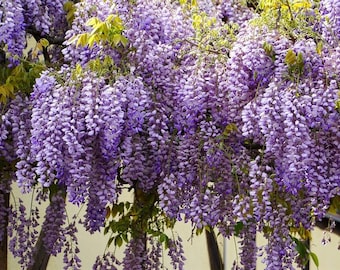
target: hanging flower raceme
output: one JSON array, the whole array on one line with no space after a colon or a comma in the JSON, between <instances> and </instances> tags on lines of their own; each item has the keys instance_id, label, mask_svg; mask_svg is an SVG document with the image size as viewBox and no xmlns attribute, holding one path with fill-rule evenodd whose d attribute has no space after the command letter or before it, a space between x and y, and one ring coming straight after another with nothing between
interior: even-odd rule
<instances>
[{"instance_id":1,"label":"hanging flower raceme","mask_svg":"<svg viewBox=\"0 0 340 270\"><path fill-rule=\"evenodd\" d=\"M263 5L254 16L254 10L236 1L157 1L85 0L74 3L74 18L65 36L63 55L66 62L42 72L35 83L29 99L19 94L6 105L1 105L0 140L0 159L7 167L14 163L17 182L24 193L39 189L38 201L50 199L43 225L45 248L53 256L63 250L65 268L81 269L78 253L75 219L66 225L65 201L85 206L85 215L81 222L90 233L103 229L111 234L108 246L113 242L117 246L127 243L123 260L117 258L107 250L95 262L93 269L161 269L161 250L164 242L174 269L184 269L182 240L169 238L164 231L178 220L189 221L198 234L206 228L217 228L223 236L240 236L241 264L244 269L253 269L260 250L256 248L255 233L263 232L269 243L261 250L266 252L264 259L268 269L290 269L297 254L294 247L301 242L294 233L299 232L301 240L306 240L316 218L323 218L331 200L340 193L339 157L339 135L340 115L335 105L339 97L339 78L338 21L336 1L320 1L321 22L316 17L318 5L309 5L310 1L260 1ZM13 43L24 42L25 31L40 31L42 36L63 38L66 25L63 1L48 2L40 0L38 5L33 1L19 1L15 7L10 3L1 4L0 42L6 43L9 52L19 55L24 47ZM2 221L9 217L9 247L25 268L32 263L33 247L37 240L38 211L31 210L29 218L21 201L17 210L3 207L12 177L0 181L0 240L6 224ZM135 192L133 202L119 202L123 189ZM307 22L293 28L295 22L301 22L304 15ZM278 17L268 17L268 10Z\"/></svg>"},{"instance_id":2,"label":"hanging flower raceme","mask_svg":"<svg viewBox=\"0 0 340 270\"><path fill-rule=\"evenodd\" d=\"M340 4L338 1L332 0L323 0L321 1L320 2L320 13L322 17L322 33L323 37L328 44L335 48L338 46L340 37Z\"/></svg>"},{"instance_id":3,"label":"hanging flower raceme","mask_svg":"<svg viewBox=\"0 0 340 270\"><path fill-rule=\"evenodd\" d=\"M8 52L10 53L10 61L15 64L19 63L18 62L18 57L22 56L24 49L26 45L25 34L26 36L25 29L26 26L23 13L24 11L23 6L20 0L16 0L14 1L3 1L0 5L0 41L7 45Z\"/></svg>"}]
</instances>

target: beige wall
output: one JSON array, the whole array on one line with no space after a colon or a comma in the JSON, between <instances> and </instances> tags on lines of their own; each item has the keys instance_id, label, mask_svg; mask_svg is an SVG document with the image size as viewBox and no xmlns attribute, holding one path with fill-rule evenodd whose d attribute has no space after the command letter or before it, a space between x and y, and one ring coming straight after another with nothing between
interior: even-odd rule
<instances>
[{"instance_id":1,"label":"beige wall","mask_svg":"<svg viewBox=\"0 0 340 270\"><path fill-rule=\"evenodd\" d=\"M175 227L174 234L179 233L183 241L186 259L185 269L209 269L209 263L207 250L205 242L205 236L204 234L191 240L191 228L188 224L180 223ZM103 254L107 242L109 238L109 235L104 236L104 234L99 232L92 235L85 231L82 225L78 225L79 234L78 235L79 247L81 251L79 256L82 261L82 269L86 270L91 269L94 262L97 256ZM56 257L51 257L48 266L48 270L59 270L63 269L63 254L60 254ZM20 269L20 265L17 264L18 258L13 258L9 251L8 266L8 270L15 270ZM78 207L68 204L67 211L68 217L71 217L78 212L80 217L84 215L84 209L79 213L79 209ZM15 194L16 198L20 197L28 208L31 203L31 195L21 195L16 188L13 193ZM122 258L124 249L118 247L115 254L118 258ZM167 256L164 256L164 264L171 269ZM41 206L41 216L44 217L44 209L46 204ZM130 200L131 195L125 193L125 198ZM111 245L110 251L114 251L114 245ZM165 254L168 252L164 250ZM13 197L11 199L13 203Z\"/></svg>"},{"instance_id":2,"label":"beige wall","mask_svg":"<svg viewBox=\"0 0 340 270\"><path fill-rule=\"evenodd\" d=\"M340 250L337 248L340 244L340 237L334 234L329 234L331 237L331 242L325 245L321 245L321 241L325 232L325 231L315 228L312 233L311 250L313 252L317 255L319 262L319 266L318 270L340 270ZM233 262L236 258L236 252L235 252L238 247L237 243L238 239L235 237L227 241L226 249L227 249L227 269L231 269ZM258 233L257 238L258 245L261 246L266 243L266 239ZM258 258L257 263L257 270L261 270L265 269L265 265L261 262L262 258ZM317 270L317 268L311 260L310 266L310 270ZM234 247L236 242L236 248Z\"/></svg>"},{"instance_id":3,"label":"beige wall","mask_svg":"<svg viewBox=\"0 0 340 270\"><path fill-rule=\"evenodd\" d=\"M185 255L187 259L185 265L185 269L190 270L209 270L209 262L205 236L204 234L198 237L191 238L191 228L188 224L180 223L175 227L175 232L179 233L184 242ZM323 235L323 231L319 229L315 229L311 246L312 251L317 254L320 262L319 270L336 270L340 269L340 251L337 249L340 242L340 237L332 234L332 241L324 247L321 243ZM91 268L95 260L96 256L102 254L109 236L105 236L101 233L96 233L91 235L85 231L80 224L78 233L79 246L81 250L80 257L82 261L82 269L86 270ZM231 269L233 262L236 258L236 253L235 244L238 240L235 238L226 241L227 260L226 269ZM58 270L62 269L62 254L56 257L51 257L47 270ZM14 270L21 269L17 262L17 258L13 258L9 253L9 261L8 270ZM76 207L70 204L67 208L68 216L71 217L80 210ZM218 237L218 243L222 254L223 252L224 238ZM30 205L31 195L25 195L20 197L24 199L26 205ZM259 235L257 237L259 245L265 244L265 239ZM123 248L116 250L117 257L121 258L123 254ZM265 269L264 265L260 263L261 259L259 257L258 262L257 270ZM169 261L165 255L164 261L165 265L172 269L169 265ZM317 270L317 268L311 263L311 270ZM13 192L18 197L18 191ZM40 216L44 216L43 211ZM84 214L80 213L81 217Z\"/></svg>"}]
</instances>

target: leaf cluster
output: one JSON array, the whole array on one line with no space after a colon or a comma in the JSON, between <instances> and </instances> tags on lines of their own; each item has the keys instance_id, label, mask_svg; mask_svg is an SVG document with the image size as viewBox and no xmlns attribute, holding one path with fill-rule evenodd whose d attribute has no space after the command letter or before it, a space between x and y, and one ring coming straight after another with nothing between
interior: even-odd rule
<instances>
[{"instance_id":1,"label":"leaf cluster","mask_svg":"<svg viewBox=\"0 0 340 270\"><path fill-rule=\"evenodd\" d=\"M227 55L227 52L231 49L232 45L236 38L236 33L238 29L237 24L233 24L231 23L219 25L216 18L209 16L204 12L195 12L195 10L192 14L192 26L195 31L195 35L191 42L197 45L198 51L217 54L222 55Z\"/></svg>"},{"instance_id":2,"label":"leaf cluster","mask_svg":"<svg viewBox=\"0 0 340 270\"><path fill-rule=\"evenodd\" d=\"M91 18L87 21L86 25L92 28L91 32L82 33L70 39L69 43L77 42L76 43L77 46L89 46L91 49L95 44L102 45L108 45L113 48L115 48L121 45L125 47L128 45L128 40L123 34L124 28L123 23L119 16L111 14L103 21L96 17Z\"/></svg>"},{"instance_id":3,"label":"leaf cluster","mask_svg":"<svg viewBox=\"0 0 340 270\"><path fill-rule=\"evenodd\" d=\"M335 107L338 112L340 113L340 90L338 93L338 99L336 101Z\"/></svg>"},{"instance_id":4,"label":"leaf cluster","mask_svg":"<svg viewBox=\"0 0 340 270\"><path fill-rule=\"evenodd\" d=\"M292 49L288 50L285 58L285 62L288 66L288 70L289 78L293 80L299 81L300 77L303 75L304 69L304 60L303 56L301 52L297 53L295 53Z\"/></svg>"},{"instance_id":5,"label":"leaf cluster","mask_svg":"<svg viewBox=\"0 0 340 270\"><path fill-rule=\"evenodd\" d=\"M332 214L340 214L340 196L338 195L334 197L331 200L331 202L328 212Z\"/></svg>"},{"instance_id":6,"label":"leaf cluster","mask_svg":"<svg viewBox=\"0 0 340 270\"><path fill-rule=\"evenodd\" d=\"M165 229L172 229L174 225L175 221L170 219L164 215L158 205L157 193L153 192L145 192L137 188L135 190L135 199L133 203L126 201L115 204L106 208L107 215L106 216L106 225L104 230L104 234L108 234L110 231L110 237L107 244L108 248L113 242L116 247L122 246L124 242L127 243L132 239L144 235L148 235L152 237L157 238L159 242L164 243L166 249L168 248L170 237L165 233Z\"/></svg>"},{"instance_id":7,"label":"leaf cluster","mask_svg":"<svg viewBox=\"0 0 340 270\"><path fill-rule=\"evenodd\" d=\"M0 65L0 103L6 103L9 98L13 98L16 92L20 91L27 94L31 92L32 89L35 82L35 79L39 77L40 73L45 69L44 65L40 63L29 62L23 59L20 64L14 67L10 67L6 65Z\"/></svg>"},{"instance_id":8,"label":"leaf cluster","mask_svg":"<svg viewBox=\"0 0 340 270\"><path fill-rule=\"evenodd\" d=\"M308 241L302 241L295 237L291 235L290 236L291 238L295 244L295 247L299 255L299 261L301 265L306 266L310 259L311 258L317 268L319 267L319 261L317 255L310 250L309 246Z\"/></svg>"},{"instance_id":9,"label":"leaf cluster","mask_svg":"<svg viewBox=\"0 0 340 270\"><path fill-rule=\"evenodd\" d=\"M74 19L75 15L76 7L75 8L75 3L72 1L68 1L64 3L63 8L66 13L66 19L69 25L71 25Z\"/></svg>"},{"instance_id":10,"label":"leaf cluster","mask_svg":"<svg viewBox=\"0 0 340 270\"><path fill-rule=\"evenodd\" d=\"M277 29L282 34L294 41L301 38L312 38L315 40L320 40L320 35L314 31L316 25L320 23L320 15L316 5L313 5L314 1L306 0L260 0L257 9L260 14L258 18L254 19L252 23L256 25L260 25L268 27L271 29Z\"/></svg>"}]
</instances>

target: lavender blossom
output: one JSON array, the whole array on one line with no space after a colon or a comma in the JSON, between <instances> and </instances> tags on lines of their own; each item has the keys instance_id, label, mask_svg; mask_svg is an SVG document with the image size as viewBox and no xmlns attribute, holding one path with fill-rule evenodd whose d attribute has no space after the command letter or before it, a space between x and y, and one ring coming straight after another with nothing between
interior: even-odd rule
<instances>
[{"instance_id":1,"label":"lavender blossom","mask_svg":"<svg viewBox=\"0 0 340 270\"><path fill-rule=\"evenodd\" d=\"M26 46L25 33L25 28L26 26L23 14L24 10L21 0L16 0L12 1L4 1L0 4L3 8L3 10L0 14L0 42L7 44L9 53L11 54L10 61L15 65L18 61L17 57L22 56L23 50Z\"/></svg>"},{"instance_id":2,"label":"lavender blossom","mask_svg":"<svg viewBox=\"0 0 340 270\"><path fill-rule=\"evenodd\" d=\"M121 265L120 264L120 263L115 257L113 254L108 252L109 253L105 253L102 257L98 256L96 259L96 261L92 268L94 270L118 270L117 266Z\"/></svg>"},{"instance_id":3,"label":"lavender blossom","mask_svg":"<svg viewBox=\"0 0 340 270\"><path fill-rule=\"evenodd\" d=\"M42 231L44 235L43 240L44 245L48 253L55 256L60 253L66 239L64 235L64 226L66 218L66 206L64 197L61 191L54 195L53 195L49 206L47 207L44 222L42 225Z\"/></svg>"},{"instance_id":4,"label":"lavender blossom","mask_svg":"<svg viewBox=\"0 0 340 270\"><path fill-rule=\"evenodd\" d=\"M183 270L184 268L184 262L186 259L184 256L184 252L182 244L182 240L179 236L177 239L178 240L169 240L169 248L168 255L169 255L171 259L171 263L174 269Z\"/></svg>"}]
</instances>

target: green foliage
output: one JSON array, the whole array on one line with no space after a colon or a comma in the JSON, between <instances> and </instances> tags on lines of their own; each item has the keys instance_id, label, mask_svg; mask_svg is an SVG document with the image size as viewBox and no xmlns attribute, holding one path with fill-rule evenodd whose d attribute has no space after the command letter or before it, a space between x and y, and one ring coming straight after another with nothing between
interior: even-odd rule
<instances>
[{"instance_id":1,"label":"green foliage","mask_svg":"<svg viewBox=\"0 0 340 270\"><path fill-rule=\"evenodd\" d=\"M9 98L13 98L16 92L30 93L33 87L36 78L38 78L40 74L45 68L44 64L38 63L30 62L23 60L20 64L13 68L4 65L0 66L0 103L6 103Z\"/></svg>"},{"instance_id":2,"label":"green foliage","mask_svg":"<svg viewBox=\"0 0 340 270\"><path fill-rule=\"evenodd\" d=\"M336 196L332 198L330 206L328 212L332 214L340 214L340 196Z\"/></svg>"},{"instance_id":3,"label":"green foliage","mask_svg":"<svg viewBox=\"0 0 340 270\"><path fill-rule=\"evenodd\" d=\"M310 231L305 229L304 227L300 225L299 227L291 227L290 230L291 234L296 235L294 234L298 234L301 239L305 241L311 239L311 233Z\"/></svg>"},{"instance_id":4,"label":"green foliage","mask_svg":"<svg viewBox=\"0 0 340 270\"><path fill-rule=\"evenodd\" d=\"M228 137L232 134L238 131L237 125L234 123L229 123L225 128L223 132L223 136L227 138Z\"/></svg>"},{"instance_id":5,"label":"green foliage","mask_svg":"<svg viewBox=\"0 0 340 270\"><path fill-rule=\"evenodd\" d=\"M312 252L309 252L309 254L312 259L314 263L317 268L319 267L319 262L318 258L316 254Z\"/></svg>"},{"instance_id":6,"label":"green foliage","mask_svg":"<svg viewBox=\"0 0 340 270\"><path fill-rule=\"evenodd\" d=\"M210 16L198 9L198 5L196 0L179 0L184 14L192 22L192 26L195 31L194 37L186 39L185 41L190 44L190 48L184 51L183 54L193 54L201 58L206 57L216 57L223 58L227 57L232 45L236 38L236 32L238 29L238 25L231 23L220 25L215 17Z\"/></svg>"},{"instance_id":7,"label":"green foliage","mask_svg":"<svg viewBox=\"0 0 340 270\"><path fill-rule=\"evenodd\" d=\"M184 8L189 9L197 8L198 7L197 0L179 0L180 5Z\"/></svg>"},{"instance_id":8,"label":"green foliage","mask_svg":"<svg viewBox=\"0 0 340 270\"><path fill-rule=\"evenodd\" d=\"M157 205L158 201L157 194L153 191L146 193L136 187L135 192L135 199L133 203L126 201L115 204L107 208L106 223L104 231L104 235L110 233L110 237L107 246L109 247L112 243L117 247L122 246L124 242L129 243L130 239L145 234L155 238L167 248L169 243L169 237L165 232L166 229L173 229L175 221L170 219L164 215Z\"/></svg>"},{"instance_id":9,"label":"green foliage","mask_svg":"<svg viewBox=\"0 0 340 270\"><path fill-rule=\"evenodd\" d=\"M128 68L122 65L119 67L116 66L114 61L110 56L106 55L103 59L97 58L93 60L92 60L88 63L86 68L88 68L92 71L97 73L99 75L97 76L105 77L109 80L114 80L116 75L119 73L124 75L124 70Z\"/></svg>"},{"instance_id":10,"label":"green foliage","mask_svg":"<svg viewBox=\"0 0 340 270\"><path fill-rule=\"evenodd\" d=\"M111 14L103 21L96 17L89 19L86 24L92 28L91 32L86 32L72 37L68 42L68 44L76 43L76 46L87 46L91 48L96 44L100 46L108 46L116 50L120 54L122 59L126 60L127 54L135 49L129 47L128 39L123 34L124 28L122 20L117 16ZM111 56L99 54L97 58L90 61L83 67L78 67L78 71L75 71L74 76L75 80L79 76L80 68L84 69L88 69L98 74L98 76L107 78L108 82L114 80L117 74L124 74L129 73L129 61L120 61L120 65L118 67Z\"/></svg>"},{"instance_id":11,"label":"green foliage","mask_svg":"<svg viewBox=\"0 0 340 270\"><path fill-rule=\"evenodd\" d=\"M75 5L73 1L68 1L66 2L65 2L63 7L65 12L66 12L66 18L69 25L71 25L74 19L74 17L76 9Z\"/></svg>"},{"instance_id":12,"label":"green foliage","mask_svg":"<svg viewBox=\"0 0 340 270\"><path fill-rule=\"evenodd\" d=\"M274 61L275 61L275 52L272 45L266 42L264 42L263 47L263 48L268 56Z\"/></svg>"},{"instance_id":13,"label":"green foliage","mask_svg":"<svg viewBox=\"0 0 340 270\"><path fill-rule=\"evenodd\" d=\"M297 55L293 50L288 50L285 58L285 62L288 66L288 72L291 79L294 80L298 81L304 71L304 61L302 53L300 51Z\"/></svg>"},{"instance_id":14,"label":"green foliage","mask_svg":"<svg viewBox=\"0 0 340 270\"><path fill-rule=\"evenodd\" d=\"M338 93L338 98L336 102L335 107L340 114L340 90Z\"/></svg>"},{"instance_id":15,"label":"green foliage","mask_svg":"<svg viewBox=\"0 0 340 270\"><path fill-rule=\"evenodd\" d=\"M310 257L317 268L319 267L319 262L318 258L316 254L310 251L308 242L299 240L299 239L290 235L291 239L292 239L296 246L295 247L299 255L299 259L300 263L304 266L309 262L310 259Z\"/></svg>"},{"instance_id":16,"label":"green foliage","mask_svg":"<svg viewBox=\"0 0 340 270\"><path fill-rule=\"evenodd\" d=\"M318 12L317 6L313 6L310 0L260 0L257 9L261 16L253 20L253 24L265 26L271 29L277 29L282 34L293 40L309 37L320 41L320 35L314 31L314 27L320 20L320 15Z\"/></svg>"},{"instance_id":17,"label":"green foliage","mask_svg":"<svg viewBox=\"0 0 340 270\"><path fill-rule=\"evenodd\" d=\"M216 18L208 16L205 12L198 12L193 9L192 14L192 24L195 31L195 37L191 40L189 42L197 47L200 52L206 52L209 54L217 54L221 56L226 56L232 45L235 40L236 34L235 34L238 28L237 24L225 24L221 26L217 26L217 22Z\"/></svg>"},{"instance_id":18,"label":"green foliage","mask_svg":"<svg viewBox=\"0 0 340 270\"><path fill-rule=\"evenodd\" d=\"M237 222L235 226L234 227L235 232L235 236L239 236L239 235L244 227L244 226L243 222Z\"/></svg>"},{"instance_id":19,"label":"green foliage","mask_svg":"<svg viewBox=\"0 0 340 270\"><path fill-rule=\"evenodd\" d=\"M89 46L90 48L94 46L94 44L108 45L115 48L121 45L125 48L128 44L128 40L123 34L124 27L121 19L117 16L111 14L103 21L96 17L91 18L87 21L86 25L91 27L92 29L91 33L87 33L80 34L74 37L70 41L70 43L76 42L77 46Z\"/></svg>"}]
</instances>

